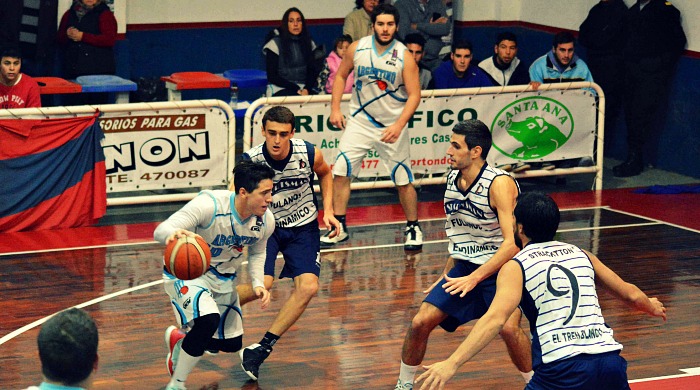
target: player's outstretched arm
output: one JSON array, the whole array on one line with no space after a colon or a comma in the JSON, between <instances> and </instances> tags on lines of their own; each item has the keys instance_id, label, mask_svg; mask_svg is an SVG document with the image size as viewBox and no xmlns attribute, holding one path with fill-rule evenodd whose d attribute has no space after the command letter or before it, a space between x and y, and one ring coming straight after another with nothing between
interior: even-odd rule
<instances>
[{"instance_id":1,"label":"player's outstretched arm","mask_svg":"<svg viewBox=\"0 0 700 390\"><path fill-rule=\"evenodd\" d=\"M507 320L520 303L523 286L522 270L517 262L511 261L504 265L498 275L496 295L486 314L479 319L467 337L450 357L444 361L423 367L427 370L417 378L416 383L424 381L420 389L443 389L446 382L453 377L459 367L469 360L485 347L500 331Z\"/></svg>"},{"instance_id":2,"label":"player's outstretched arm","mask_svg":"<svg viewBox=\"0 0 700 390\"><path fill-rule=\"evenodd\" d=\"M640 289L636 285L626 282L618 275L604 264L594 255L588 251L584 251L588 256L593 266L596 280L603 286L613 293L617 298L625 302L630 306L656 317L662 317L665 322L666 319L666 309L663 304L656 298L650 298Z\"/></svg>"},{"instance_id":3,"label":"player's outstretched arm","mask_svg":"<svg viewBox=\"0 0 700 390\"><path fill-rule=\"evenodd\" d=\"M342 230L339 221L334 217L333 200L333 183L332 172L329 166L325 161L322 152L315 146L315 159L313 169L315 173L318 177L323 200L323 221L325 226L330 232L332 228L335 228L333 236Z\"/></svg>"},{"instance_id":4,"label":"player's outstretched arm","mask_svg":"<svg viewBox=\"0 0 700 390\"><path fill-rule=\"evenodd\" d=\"M345 119L340 108L342 97L347 79L354 66L354 54L357 47L358 41L354 41L347 49L336 74L332 91L331 110L330 121L336 128L345 129Z\"/></svg>"}]
</instances>

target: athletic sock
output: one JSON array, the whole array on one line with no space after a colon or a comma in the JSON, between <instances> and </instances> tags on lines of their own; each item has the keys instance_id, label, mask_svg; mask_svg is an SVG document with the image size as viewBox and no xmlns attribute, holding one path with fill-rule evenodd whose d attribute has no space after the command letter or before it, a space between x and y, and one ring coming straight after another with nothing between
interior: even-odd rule
<instances>
[{"instance_id":1,"label":"athletic sock","mask_svg":"<svg viewBox=\"0 0 700 390\"><path fill-rule=\"evenodd\" d=\"M402 361L401 364L399 378L402 384L413 383L415 375L420 365L413 366L407 365Z\"/></svg>"},{"instance_id":2,"label":"athletic sock","mask_svg":"<svg viewBox=\"0 0 700 390\"><path fill-rule=\"evenodd\" d=\"M408 227L419 226L418 220L414 220L416 221L407 221L406 226Z\"/></svg>"},{"instance_id":3,"label":"athletic sock","mask_svg":"<svg viewBox=\"0 0 700 390\"><path fill-rule=\"evenodd\" d=\"M346 226L346 215L335 215L336 219L340 222L343 228L344 230Z\"/></svg>"},{"instance_id":4,"label":"athletic sock","mask_svg":"<svg viewBox=\"0 0 700 390\"><path fill-rule=\"evenodd\" d=\"M191 372L197 363L201 359L201 355L196 357L189 354L183 349L181 347L178 357L173 374L169 383L169 385L178 386L183 386L188 376Z\"/></svg>"},{"instance_id":5,"label":"athletic sock","mask_svg":"<svg viewBox=\"0 0 700 390\"><path fill-rule=\"evenodd\" d=\"M264 336L260 342L259 344L268 350L272 350L272 348L278 340L279 340L280 336L273 334L268 331Z\"/></svg>"},{"instance_id":6,"label":"athletic sock","mask_svg":"<svg viewBox=\"0 0 700 390\"><path fill-rule=\"evenodd\" d=\"M530 370L532 371L526 372L528 373L520 372L520 373L524 379L526 384L529 383L532 378L533 374L534 376L534 371Z\"/></svg>"}]
</instances>

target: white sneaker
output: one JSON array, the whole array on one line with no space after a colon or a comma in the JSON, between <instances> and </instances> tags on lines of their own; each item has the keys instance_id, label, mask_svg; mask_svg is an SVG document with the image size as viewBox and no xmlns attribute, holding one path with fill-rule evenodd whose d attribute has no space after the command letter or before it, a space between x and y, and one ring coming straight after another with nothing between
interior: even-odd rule
<instances>
[{"instance_id":1,"label":"white sneaker","mask_svg":"<svg viewBox=\"0 0 700 390\"><path fill-rule=\"evenodd\" d=\"M346 227L341 225L342 230L335 236L331 237L331 235L335 230L334 228L330 230L320 238L321 245L329 246L338 243L343 242L349 239L349 235Z\"/></svg>"},{"instance_id":2,"label":"white sneaker","mask_svg":"<svg viewBox=\"0 0 700 390\"><path fill-rule=\"evenodd\" d=\"M411 251L416 251L422 249L423 237L422 232L419 225L414 225L412 226L406 226L404 233L405 237L404 250Z\"/></svg>"},{"instance_id":3,"label":"white sneaker","mask_svg":"<svg viewBox=\"0 0 700 390\"><path fill-rule=\"evenodd\" d=\"M403 382L399 379L397 382L397 383L394 390L412 390L413 388L413 383L408 382L406 383L401 383Z\"/></svg>"},{"instance_id":4,"label":"white sneaker","mask_svg":"<svg viewBox=\"0 0 700 390\"><path fill-rule=\"evenodd\" d=\"M187 388L183 385L167 385L164 390L187 390Z\"/></svg>"}]
</instances>

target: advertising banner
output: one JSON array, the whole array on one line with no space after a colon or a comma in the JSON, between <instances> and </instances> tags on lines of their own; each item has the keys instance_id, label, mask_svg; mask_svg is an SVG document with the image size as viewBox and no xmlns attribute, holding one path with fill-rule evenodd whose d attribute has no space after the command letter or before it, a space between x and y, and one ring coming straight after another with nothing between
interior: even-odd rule
<instances>
[{"instance_id":1,"label":"advertising banner","mask_svg":"<svg viewBox=\"0 0 700 390\"><path fill-rule=\"evenodd\" d=\"M186 188L225 185L227 181L228 131L228 121L224 112L219 109L207 107L182 109L177 108L132 112L106 112L98 119L105 134L103 145L107 178L107 192L119 192L143 190Z\"/></svg>"},{"instance_id":2,"label":"advertising banner","mask_svg":"<svg viewBox=\"0 0 700 390\"><path fill-rule=\"evenodd\" d=\"M452 129L458 122L468 119L480 119L492 130L493 146L486 161L495 166L519 161L540 162L592 156L595 141L597 108L595 95L584 89L567 90L470 95L458 95L447 97L423 98L407 127L410 137L412 167L414 174L442 173L448 169L446 153L449 146ZM333 165L342 131L329 124L330 102L309 102L302 104L284 103L296 116L296 136L315 144L322 152L326 161ZM371 149L364 160L359 177L384 177L388 176L377 152ZM263 106L253 117L253 145L263 142L260 120L269 106ZM341 107L344 113L348 112L347 101L343 101Z\"/></svg>"}]
</instances>

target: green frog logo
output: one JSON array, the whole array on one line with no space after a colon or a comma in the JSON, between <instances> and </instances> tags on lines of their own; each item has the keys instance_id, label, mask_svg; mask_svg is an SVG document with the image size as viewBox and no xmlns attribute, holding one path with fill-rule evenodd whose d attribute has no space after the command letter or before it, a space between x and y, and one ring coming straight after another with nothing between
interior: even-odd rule
<instances>
[{"instance_id":1,"label":"green frog logo","mask_svg":"<svg viewBox=\"0 0 700 390\"><path fill-rule=\"evenodd\" d=\"M517 100L509 104L500 111L492 123L491 130L494 135L493 146L503 154L514 159L523 160L540 159L552 153L563 146L571 137L574 127L573 118L569 110L561 103L551 98L539 96L534 96ZM509 135L504 137L503 133Z\"/></svg>"}]
</instances>

